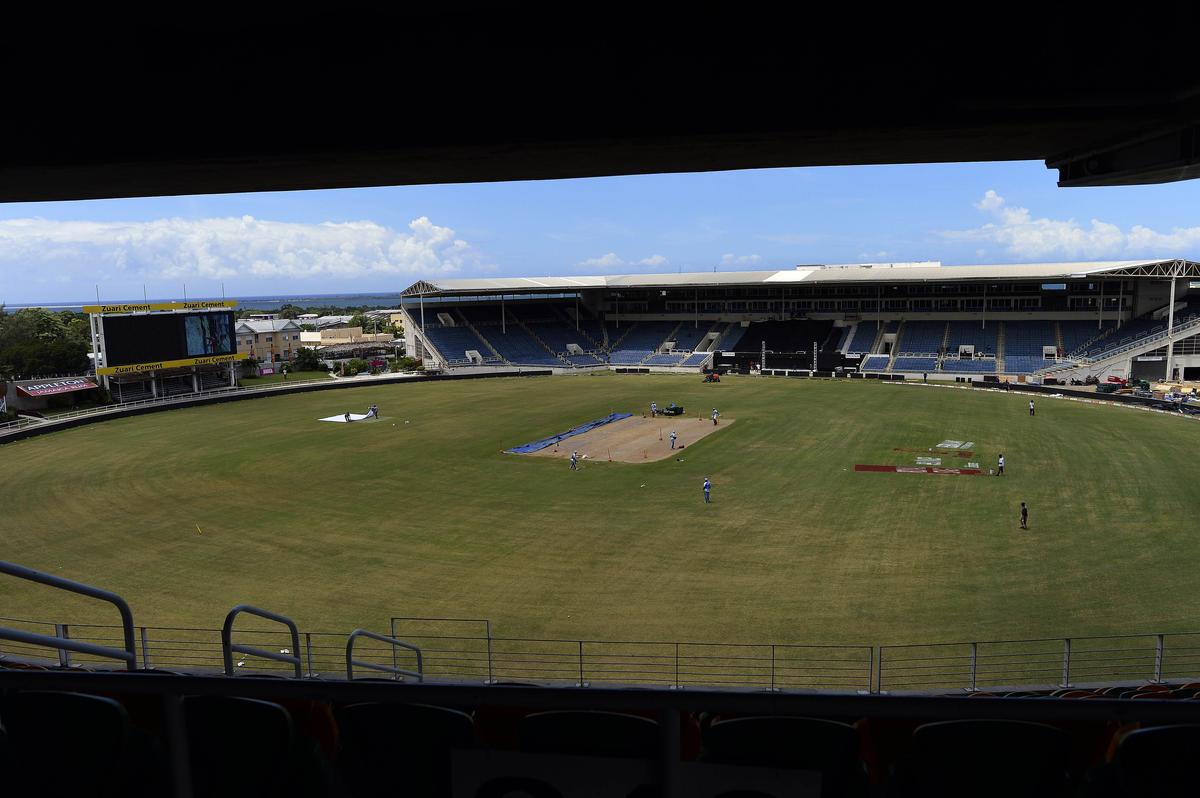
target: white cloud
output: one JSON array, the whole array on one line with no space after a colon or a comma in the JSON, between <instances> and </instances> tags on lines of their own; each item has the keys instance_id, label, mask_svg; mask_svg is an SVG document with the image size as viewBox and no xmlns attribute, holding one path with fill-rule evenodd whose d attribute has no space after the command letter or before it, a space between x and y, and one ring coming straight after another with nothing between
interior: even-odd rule
<instances>
[{"instance_id":1,"label":"white cloud","mask_svg":"<svg viewBox=\"0 0 1200 798\"><path fill-rule=\"evenodd\" d=\"M993 245L1002 249L1009 255L1024 260L1059 258L1066 259L1136 258L1162 256L1178 256L1200 244L1200 227L1173 228L1170 232L1161 232L1136 224L1126 232L1115 224L1092 218L1086 225L1070 219L1035 218L1029 209L1010 205L995 190L988 190L974 207L994 219L974 229L942 232L942 238Z\"/></svg>"},{"instance_id":2,"label":"white cloud","mask_svg":"<svg viewBox=\"0 0 1200 798\"><path fill-rule=\"evenodd\" d=\"M371 221L314 224L267 221L245 216L238 218L185 219L173 218L139 222L58 221L36 218L0 220L0 268L53 269L62 273L125 279L152 280L267 278L302 280L313 278L355 278L373 275L411 276L452 274L467 267L481 265L481 257L450 228L436 225L424 216L411 221L407 230L396 230Z\"/></svg>"},{"instance_id":3,"label":"white cloud","mask_svg":"<svg viewBox=\"0 0 1200 798\"><path fill-rule=\"evenodd\" d=\"M663 267L668 263L668 259L664 256L656 254L634 261L627 261L612 251L601 256L588 259L580 262L577 266L603 271L612 271L623 268L634 266Z\"/></svg>"},{"instance_id":4,"label":"white cloud","mask_svg":"<svg viewBox=\"0 0 1200 798\"><path fill-rule=\"evenodd\" d=\"M602 256L588 259L580 262L578 266L593 268L601 270L609 270L622 267L626 265L624 261L612 251Z\"/></svg>"},{"instance_id":5,"label":"white cloud","mask_svg":"<svg viewBox=\"0 0 1200 798\"><path fill-rule=\"evenodd\" d=\"M759 264L762 259L759 255L755 254L739 256L731 253L726 253L721 257L720 265L724 267L749 266Z\"/></svg>"}]
</instances>

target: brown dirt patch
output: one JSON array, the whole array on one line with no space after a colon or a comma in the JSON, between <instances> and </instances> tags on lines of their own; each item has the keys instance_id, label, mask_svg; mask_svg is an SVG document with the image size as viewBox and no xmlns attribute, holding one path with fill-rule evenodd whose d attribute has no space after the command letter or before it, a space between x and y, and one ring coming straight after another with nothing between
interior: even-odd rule
<instances>
[{"instance_id":1,"label":"brown dirt patch","mask_svg":"<svg viewBox=\"0 0 1200 798\"><path fill-rule=\"evenodd\" d=\"M674 429L677 433L677 452L680 444L686 447L734 423L735 419L722 417L715 427L709 419L699 420L686 416L650 418L632 417L608 424L583 434L569 438L557 445L535 452L533 456L568 458L574 449L589 460L640 463L669 458L673 453L670 447L670 432Z\"/></svg>"}]
</instances>

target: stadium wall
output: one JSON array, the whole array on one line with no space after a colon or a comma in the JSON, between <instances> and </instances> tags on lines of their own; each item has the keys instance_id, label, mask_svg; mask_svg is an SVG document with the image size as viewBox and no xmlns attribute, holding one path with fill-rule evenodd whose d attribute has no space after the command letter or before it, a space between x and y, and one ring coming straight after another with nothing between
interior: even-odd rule
<instances>
[{"instance_id":1,"label":"stadium wall","mask_svg":"<svg viewBox=\"0 0 1200 798\"><path fill-rule=\"evenodd\" d=\"M272 387L268 390L232 391L209 396L181 397L160 403L133 407L114 406L111 410L102 410L92 414L56 421L51 419L39 424L30 425L0 436L0 445L48 433L77 427L117 418L123 418L185 407L191 407L254 399L264 397L384 384L415 383L508 377L548 376L553 372L547 368L498 372L490 369L472 373L460 373L439 375L380 377L368 381L334 380L291 386Z\"/></svg>"}]
</instances>

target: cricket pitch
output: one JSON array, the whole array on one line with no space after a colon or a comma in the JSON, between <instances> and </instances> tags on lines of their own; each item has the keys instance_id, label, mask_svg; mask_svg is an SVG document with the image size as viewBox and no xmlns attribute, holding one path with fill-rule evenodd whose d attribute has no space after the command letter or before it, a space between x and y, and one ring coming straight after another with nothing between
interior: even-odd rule
<instances>
[{"instance_id":1,"label":"cricket pitch","mask_svg":"<svg viewBox=\"0 0 1200 798\"><path fill-rule=\"evenodd\" d=\"M680 445L688 446L734 423L735 419L720 417L718 425L713 425L711 419L698 420L694 417L661 417L655 418L631 417L607 424L591 431L566 439L557 445L548 447L532 454L532 456L568 458L573 450L590 460L638 463L660 460L678 454ZM676 450L671 449L670 432L677 431Z\"/></svg>"}]
</instances>

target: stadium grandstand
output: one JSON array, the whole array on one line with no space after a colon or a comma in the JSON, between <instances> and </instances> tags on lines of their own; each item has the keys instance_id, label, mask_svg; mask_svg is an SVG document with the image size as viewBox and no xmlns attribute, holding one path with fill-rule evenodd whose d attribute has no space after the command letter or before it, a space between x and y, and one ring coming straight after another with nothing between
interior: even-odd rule
<instances>
[{"instance_id":1,"label":"stadium grandstand","mask_svg":"<svg viewBox=\"0 0 1200 798\"><path fill-rule=\"evenodd\" d=\"M290 449L299 477L268 484L231 463L229 450L242 442L270 463L273 450L316 437L279 426L317 409L292 396L302 414L235 405L223 427L207 412L121 425L110 462L86 457L91 433L15 450L7 479L27 475L36 454L89 469L54 493L10 489L3 528L8 556L88 583L0 562L6 607L74 604L60 614L0 620L0 757L6 794L38 796L474 796L478 798L860 796L1150 796L1195 794L1200 708L1198 636L1153 629L1192 616L1186 585L1158 578L1168 565L1190 561L1187 529L1172 540L1162 527L1194 515L1194 490L1152 500L1122 481L1186 447L1165 434L1142 457L1126 458L1133 440L1155 426L1191 424L1136 412L1110 440L1117 415L1080 423L1079 443L1104 439L1073 486L1061 461L1072 445L1046 446L1053 467L1025 483L1053 488L1057 507L1078 510L1049 534L1019 539L1010 557L977 535L991 496L1016 480L975 480L979 494L955 504L944 481L932 513L904 513L902 489L827 493L775 522L774 497L747 478L753 498L735 509L739 540L774 522L797 528L808 515L841 514L880 496L901 540L953 518L962 549L928 546L912 576L930 589L969 566L1044 586L1101 586L1103 600L1074 609L1038 601L1058 622L1089 624L1146 594L1158 604L1118 637L975 642L848 647L501 639L486 620L470 631L415 633L402 623L327 635L304 627L320 577L335 561L362 549L386 567L389 590L465 557L440 543L499 531L492 507L520 505L519 532L545 527L583 564L602 554L592 541L652 541L660 532L604 487L477 497L503 468L439 470L440 442L362 447L380 425L325 426L316 435L361 435L342 451L388 456L418 450L412 477L438 470L438 482L417 493L373 462L368 494L338 490L330 449ZM152 14L113 7L12 9L8 58L24 68L6 99L12 123L0 130L0 202L28 202L521 180L853 164L1045 161L1063 187L1147 185L1200 177L1197 73L1182 67L1195 34L1178 8L1076 9L997 9L984 24L947 36L944 11L907 6L795 8L789 13L684 14L645 3L635 14L592 13L583 24L536 7L437 5L278 12L247 5L231 16L168 6ZM407 350L444 371L427 384L520 386L631 382L682 386L683 380L456 380L456 373L743 370L1047 381L1109 375L1196 375L1200 349L1190 260L960 267L865 263L762 272L417 282L404 293ZM697 613L704 592L791 552L813 548L840 565L871 556L829 539L714 560L721 570L706 582L676 551L638 552L638 586L685 582L693 594L669 614ZM919 408L961 398L1024 404L998 392L742 379L747 402L781 387L913 393ZM337 605L380 624L389 606L358 594L371 573L349 571L329 590ZM531 535L483 557L512 566L511 587L546 570ZM447 589L478 617L513 601L513 591L462 580ZM581 495L602 504L604 525L585 537L551 509ZM386 101L416 77L448 90L422 92L421 111L391 121ZM951 614L969 622L1009 586L983 583L965 587ZM849 630L869 615L894 626L904 613L886 593L837 617ZM715 606L731 631L763 609L741 594ZM786 607L798 626L827 614L820 588ZM260 583L284 572L292 599L256 609ZM198 606L212 623L140 626L182 606ZM130 392L182 389L186 366L157 383L133 372ZM194 548L203 564L203 590L181 592L183 563ZM297 531L336 524L335 547L303 547ZM1089 487L1122 500L1106 512L1072 504ZM1030 565L1079 565L1080 578L1030 578ZM406 543L390 558L367 542L377 526ZM544 619L564 611L546 592L521 605ZM221 520L226 535L189 529L197 513ZM454 525L435 530L426 516L444 505L455 509ZM139 472L129 462L150 449L168 457ZM255 531L273 538L253 555L241 547ZM197 452L220 472L178 468ZM172 561L158 570L145 555L166 547ZM60 553L78 554L74 567L57 569ZM155 525L150 500L172 516ZM759 436L750 462L768 455ZM288 527L295 504L308 515Z\"/></svg>"},{"instance_id":2,"label":"stadium grandstand","mask_svg":"<svg viewBox=\"0 0 1200 798\"><path fill-rule=\"evenodd\" d=\"M419 281L404 291L401 312L409 335L408 354L441 369L549 367L557 371L634 367L651 371L765 368L769 370L924 375L932 379L997 378L1038 381L1114 376L1127 379L1196 379L1200 370L1200 264L1185 260L950 266L935 262L797 266L792 270L767 271Z\"/></svg>"}]
</instances>

